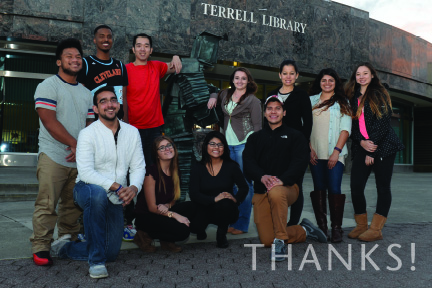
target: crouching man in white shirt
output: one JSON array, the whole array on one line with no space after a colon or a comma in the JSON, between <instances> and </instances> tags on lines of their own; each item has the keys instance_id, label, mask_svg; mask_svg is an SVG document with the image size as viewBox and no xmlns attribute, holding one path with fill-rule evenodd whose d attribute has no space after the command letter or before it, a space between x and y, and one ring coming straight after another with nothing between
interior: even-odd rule
<instances>
[{"instance_id":1,"label":"crouching man in white shirt","mask_svg":"<svg viewBox=\"0 0 432 288\"><path fill-rule=\"evenodd\" d=\"M140 192L145 174L145 164L139 132L135 127L118 120L117 116L120 106L113 87L106 86L95 92L93 100L93 111L99 115L99 120L81 131L78 138L76 158L78 173L73 195L75 203L83 209L83 219L86 238L87 242L72 242L66 237L57 241L51 247L52 255L64 258L87 261L90 266L89 272L91 278L103 278L109 276L104 262L115 260L121 247L123 232L123 206L127 204ZM128 188L126 177L129 168L130 185Z\"/></svg>"}]
</instances>

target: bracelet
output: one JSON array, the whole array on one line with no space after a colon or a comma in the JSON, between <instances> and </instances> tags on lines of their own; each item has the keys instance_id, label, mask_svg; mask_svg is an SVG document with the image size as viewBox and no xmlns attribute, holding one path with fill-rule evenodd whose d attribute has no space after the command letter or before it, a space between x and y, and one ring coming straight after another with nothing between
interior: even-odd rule
<instances>
[{"instance_id":1,"label":"bracelet","mask_svg":"<svg viewBox=\"0 0 432 288\"><path fill-rule=\"evenodd\" d=\"M334 147L334 151L335 150L341 153L342 151L343 150L337 147Z\"/></svg>"},{"instance_id":2,"label":"bracelet","mask_svg":"<svg viewBox=\"0 0 432 288\"><path fill-rule=\"evenodd\" d=\"M121 184L117 190L115 190L115 193L117 194L119 190L123 188Z\"/></svg>"}]
</instances>

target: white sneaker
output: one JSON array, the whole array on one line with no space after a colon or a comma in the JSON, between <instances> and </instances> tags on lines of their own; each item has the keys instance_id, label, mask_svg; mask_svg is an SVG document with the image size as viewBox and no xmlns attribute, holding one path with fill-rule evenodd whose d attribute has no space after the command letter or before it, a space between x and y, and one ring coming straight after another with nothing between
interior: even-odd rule
<instances>
[{"instance_id":1,"label":"white sneaker","mask_svg":"<svg viewBox=\"0 0 432 288\"><path fill-rule=\"evenodd\" d=\"M125 241L132 241L134 238L137 232L137 230L132 226L134 225L128 225L124 228L124 232L123 239Z\"/></svg>"},{"instance_id":2,"label":"white sneaker","mask_svg":"<svg viewBox=\"0 0 432 288\"><path fill-rule=\"evenodd\" d=\"M71 236L70 234L66 234L56 240L51 244L51 250L50 248L51 256L57 257L60 250L66 243L70 242L71 238Z\"/></svg>"},{"instance_id":3,"label":"white sneaker","mask_svg":"<svg viewBox=\"0 0 432 288\"><path fill-rule=\"evenodd\" d=\"M99 264L101 265L94 265L89 268L89 271L90 277L96 279L100 278L104 278L108 277L108 273L106 268L104 264Z\"/></svg>"}]
</instances>

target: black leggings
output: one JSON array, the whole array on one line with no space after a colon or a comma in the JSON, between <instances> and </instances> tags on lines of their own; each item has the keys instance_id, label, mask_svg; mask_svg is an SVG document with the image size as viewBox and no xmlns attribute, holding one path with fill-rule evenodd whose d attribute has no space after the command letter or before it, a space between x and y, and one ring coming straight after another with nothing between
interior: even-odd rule
<instances>
[{"instance_id":1,"label":"black leggings","mask_svg":"<svg viewBox=\"0 0 432 288\"><path fill-rule=\"evenodd\" d=\"M205 230L209 224L214 224L224 229L227 229L229 224L235 223L238 219L239 215L239 211L238 207L236 203L229 199L223 199L209 206L205 206L195 203L197 209L196 215L194 219L192 219L191 230L192 233L199 233Z\"/></svg>"},{"instance_id":2,"label":"black leggings","mask_svg":"<svg viewBox=\"0 0 432 288\"><path fill-rule=\"evenodd\" d=\"M365 163L366 153L364 149L359 149L352 162L351 181L351 196L355 214L362 214L366 213L366 201L364 192L367 181L372 169L374 170L376 186L378 195L376 209L376 213L385 217L387 217L392 202L391 187L391 181L396 153L383 158L374 158L374 165L368 166Z\"/></svg>"},{"instance_id":3,"label":"black leggings","mask_svg":"<svg viewBox=\"0 0 432 288\"><path fill-rule=\"evenodd\" d=\"M160 241L175 242L182 241L188 238L190 233L190 227L184 224L179 222L175 219L153 213L149 213L141 215L136 215L135 223L137 230L141 230L148 233L152 239L159 239ZM190 201L175 204L169 211L175 212L187 218L191 221L195 214L195 205Z\"/></svg>"}]
</instances>

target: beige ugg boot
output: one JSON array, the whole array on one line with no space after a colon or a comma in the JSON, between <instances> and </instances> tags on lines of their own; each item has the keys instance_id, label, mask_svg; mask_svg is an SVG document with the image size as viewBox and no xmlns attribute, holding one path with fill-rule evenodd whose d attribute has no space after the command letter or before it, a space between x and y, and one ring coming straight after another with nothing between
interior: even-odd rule
<instances>
[{"instance_id":1,"label":"beige ugg boot","mask_svg":"<svg viewBox=\"0 0 432 288\"><path fill-rule=\"evenodd\" d=\"M371 221L370 227L367 231L361 234L358 238L359 240L369 242L383 239L382 233L381 231L387 219L387 218L381 215L375 213L373 216L372 223Z\"/></svg>"},{"instance_id":2,"label":"beige ugg boot","mask_svg":"<svg viewBox=\"0 0 432 288\"><path fill-rule=\"evenodd\" d=\"M354 217L357 224L357 225L348 235L348 237L354 239L358 238L361 234L368 230L368 226L367 213L363 213L365 214L355 214Z\"/></svg>"}]
</instances>

